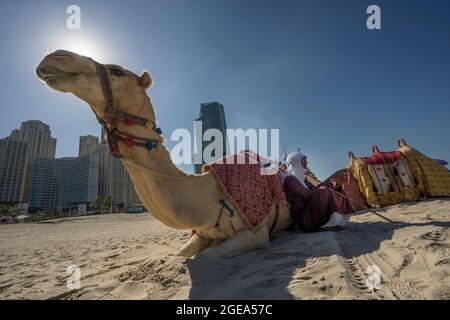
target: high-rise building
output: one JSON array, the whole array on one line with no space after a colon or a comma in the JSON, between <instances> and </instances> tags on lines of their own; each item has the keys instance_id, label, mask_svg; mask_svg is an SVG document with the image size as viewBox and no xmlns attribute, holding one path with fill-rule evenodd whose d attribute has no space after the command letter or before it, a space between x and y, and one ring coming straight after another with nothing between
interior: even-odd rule
<instances>
[{"instance_id":1,"label":"high-rise building","mask_svg":"<svg viewBox=\"0 0 450 320\"><path fill-rule=\"evenodd\" d=\"M105 127L101 126L101 131L100 142L102 143L106 143L105 134L104 128Z\"/></svg>"},{"instance_id":2,"label":"high-rise building","mask_svg":"<svg viewBox=\"0 0 450 320\"><path fill-rule=\"evenodd\" d=\"M89 204L98 196L99 174L99 158L98 154L95 153L79 157L68 157L53 159L42 157L36 157L31 160L29 170L30 174L30 178L28 194L28 200L30 208L48 211L52 211L58 208L64 208L80 204Z\"/></svg>"},{"instance_id":3,"label":"high-rise building","mask_svg":"<svg viewBox=\"0 0 450 320\"><path fill-rule=\"evenodd\" d=\"M27 150L28 146L27 142L22 139L15 137L8 137L0 140L0 201L2 202L17 203L23 201L22 196L25 176L25 172L27 157Z\"/></svg>"},{"instance_id":4,"label":"high-rise building","mask_svg":"<svg viewBox=\"0 0 450 320\"><path fill-rule=\"evenodd\" d=\"M58 208L64 208L81 204L89 204L99 195L103 197L111 196L114 210L141 203L128 172L119 158L112 156L102 134L101 144L98 137L90 135L80 137L78 157L55 158L56 139L52 138L49 126L37 120L24 121L20 128L12 131L10 137L0 141L0 201L15 202L28 202L31 210L37 210L52 211Z\"/></svg>"},{"instance_id":5,"label":"high-rise building","mask_svg":"<svg viewBox=\"0 0 450 320\"><path fill-rule=\"evenodd\" d=\"M38 120L29 120L22 123L20 128L12 130L10 137L12 137L25 140L28 144L27 155L27 161L25 169L25 177L21 197L24 201L28 201L28 193L30 189L30 184L31 178L30 173L28 170L34 157L43 157L53 159L55 158L57 139L52 137L50 127L46 124Z\"/></svg>"},{"instance_id":6,"label":"high-rise building","mask_svg":"<svg viewBox=\"0 0 450 320\"><path fill-rule=\"evenodd\" d=\"M22 122L20 129L14 129L11 133L11 137L20 138L28 142L28 159L30 160L36 156L52 158L55 158L56 147L57 139L52 137L50 129L48 125L38 120L30 120L28 121Z\"/></svg>"},{"instance_id":7,"label":"high-rise building","mask_svg":"<svg viewBox=\"0 0 450 320\"><path fill-rule=\"evenodd\" d=\"M134 204L142 204L136 192L132 181L126 169L123 164L121 159L112 155L107 144L103 143L98 145L97 152L99 155L100 168L99 173L99 195L103 197L112 196L113 209L129 207Z\"/></svg>"},{"instance_id":8,"label":"high-rise building","mask_svg":"<svg viewBox=\"0 0 450 320\"><path fill-rule=\"evenodd\" d=\"M97 147L99 143L99 138L96 136L91 135L88 135L84 136L80 136L79 145L79 156L82 156L90 154L96 151Z\"/></svg>"},{"instance_id":9,"label":"high-rise building","mask_svg":"<svg viewBox=\"0 0 450 320\"><path fill-rule=\"evenodd\" d=\"M213 158L215 160L220 158L226 155L227 146L226 131L227 127L225 118L224 107L221 103L217 102L211 102L207 103L202 103L200 109L200 113L199 118L194 121L202 121L202 128L201 137L203 137L204 132L209 129L217 129L222 132L223 138L223 154L215 154ZM205 163L202 155L202 163L203 164L194 164L194 169L195 173L200 173L202 166ZM203 152L206 146L212 142L205 141L204 142L202 138L202 143L201 150L197 150L203 155Z\"/></svg>"}]
</instances>

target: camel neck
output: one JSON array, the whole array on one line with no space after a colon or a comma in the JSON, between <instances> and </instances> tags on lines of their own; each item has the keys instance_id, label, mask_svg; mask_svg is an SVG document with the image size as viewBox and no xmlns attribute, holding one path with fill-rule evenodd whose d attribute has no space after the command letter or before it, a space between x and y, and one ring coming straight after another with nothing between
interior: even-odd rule
<instances>
[{"instance_id":1,"label":"camel neck","mask_svg":"<svg viewBox=\"0 0 450 320\"><path fill-rule=\"evenodd\" d=\"M125 164L133 162L134 166L145 168L147 172L160 178L166 178L168 179L185 177L187 174L174 165L170 157L169 151L162 144L156 149L149 151L143 148L135 147L133 151L128 150L122 153L125 155L123 160ZM127 146L122 146L122 150L123 148L127 148ZM121 144L119 144L119 148L121 148Z\"/></svg>"},{"instance_id":2,"label":"camel neck","mask_svg":"<svg viewBox=\"0 0 450 320\"><path fill-rule=\"evenodd\" d=\"M169 152L163 144L163 137L151 127L145 127L137 125L131 126L121 123L117 123L117 129L121 132L138 137L149 138L160 140L156 147L151 150L138 146L129 146L122 141L118 141L119 152L124 156L124 164L132 162L136 166L145 168L150 173L152 173L161 177L174 178L187 176L188 175L173 164ZM141 105L133 110L122 110L128 113L142 117L156 123L154 111L149 97L146 94Z\"/></svg>"},{"instance_id":3,"label":"camel neck","mask_svg":"<svg viewBox=\"0 0 450 320\"><path fill-rule=\"evenodd\" d=\"M212 224L207 217L200 216L199 220L188 216L183 208L183 199L180 199L180 194L185 195L192 191L193 186L195 186L202 181L196 179L194 184L190 183L186 183L186 179L193 178L175 166L171 159L169 151L164 147L162 137L151 128L136 125L132 126L127 126L122 123L116 123L117 129L121 132L135 136L161 140L157 147L150 150L137 146L130 147L121 140L118 141L118 147L120 152L123 156L123 162L132 180L138 194L152 215L167 225L177 229L183 229L202 228L205 224L209 225ZM134 109L130 108L126 109L122 106L123 111L151 120L155 119L152 106L147 96L142 107ZM198 206L200 207L201 201L198 201Z\"/></svg>"}]
</instances>

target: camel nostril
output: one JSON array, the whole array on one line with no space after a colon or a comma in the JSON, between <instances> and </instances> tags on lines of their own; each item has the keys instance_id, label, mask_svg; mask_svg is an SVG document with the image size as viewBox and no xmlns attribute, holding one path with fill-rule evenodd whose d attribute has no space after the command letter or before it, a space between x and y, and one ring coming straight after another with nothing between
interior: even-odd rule
<instances>
[{"instance_id":1,"label":"camel nostril","mask_svg":"<svg viewBox=\"0 0 450 320\"><path fill-rule=\"evenodd\" d=\"M55 69L54 71L53 68L48 68L47 66L39 65L36 69L36 74L40 79L44 80L49 77L53 76L58 73Z\"/></svg>"},{"instance_id":2,"label":"camel nostril","mask_svg":"<svg viewBox=\"0 0 450 320\"><path fill-rule=\"evenodd\" d=\"M39 77L37 78L41 78L43 77L42 70L43 69L40 64L36 69L35 71L37 76Z\"/></svg>"},{"instance_id":3,"label":"camel nostril","mask_svg":"<svg viewBox=\"0 0 450 320\"><path fill-rule=\"evenodd\" d=\"M48 74L48 70L45 67L39 66L36 69L36 73L37 75L42 77L43 75L44 77L47 72Z\"/></svg>"}]
</instances>

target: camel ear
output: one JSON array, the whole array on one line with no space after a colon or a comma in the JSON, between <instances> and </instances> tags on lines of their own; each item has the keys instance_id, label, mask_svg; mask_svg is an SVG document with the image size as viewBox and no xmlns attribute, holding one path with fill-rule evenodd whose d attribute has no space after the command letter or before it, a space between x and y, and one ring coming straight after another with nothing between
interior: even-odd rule
<instances>
[{"instance_id":1,"label":"camel ear","mask_svg":"<svg viewBox=\"0 0 450 320\"><path fill-rule=\"evenodd\" d=\"M143 71L139 79L139 84L145 89L149 88L151 86L152 82L151 76L150 75L147 71Z\"/></svg>"}]
</instances>

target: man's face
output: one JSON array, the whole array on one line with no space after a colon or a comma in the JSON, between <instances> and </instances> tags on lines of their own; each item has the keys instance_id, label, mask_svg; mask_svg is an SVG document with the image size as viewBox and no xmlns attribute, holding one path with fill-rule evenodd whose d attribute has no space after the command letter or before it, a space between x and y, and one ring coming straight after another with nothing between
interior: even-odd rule
<instances>
[{"instance_id":1,"label":"man's face","mask_svg":"<svg viewBox=\"0 0 450 320\"><path fill-rule=\"evenodd\" d=\"M301 159L301 163L302 167L306 168L308 164L307 159L308 158L304 157Z\"/></svg>"}]
</instances>

